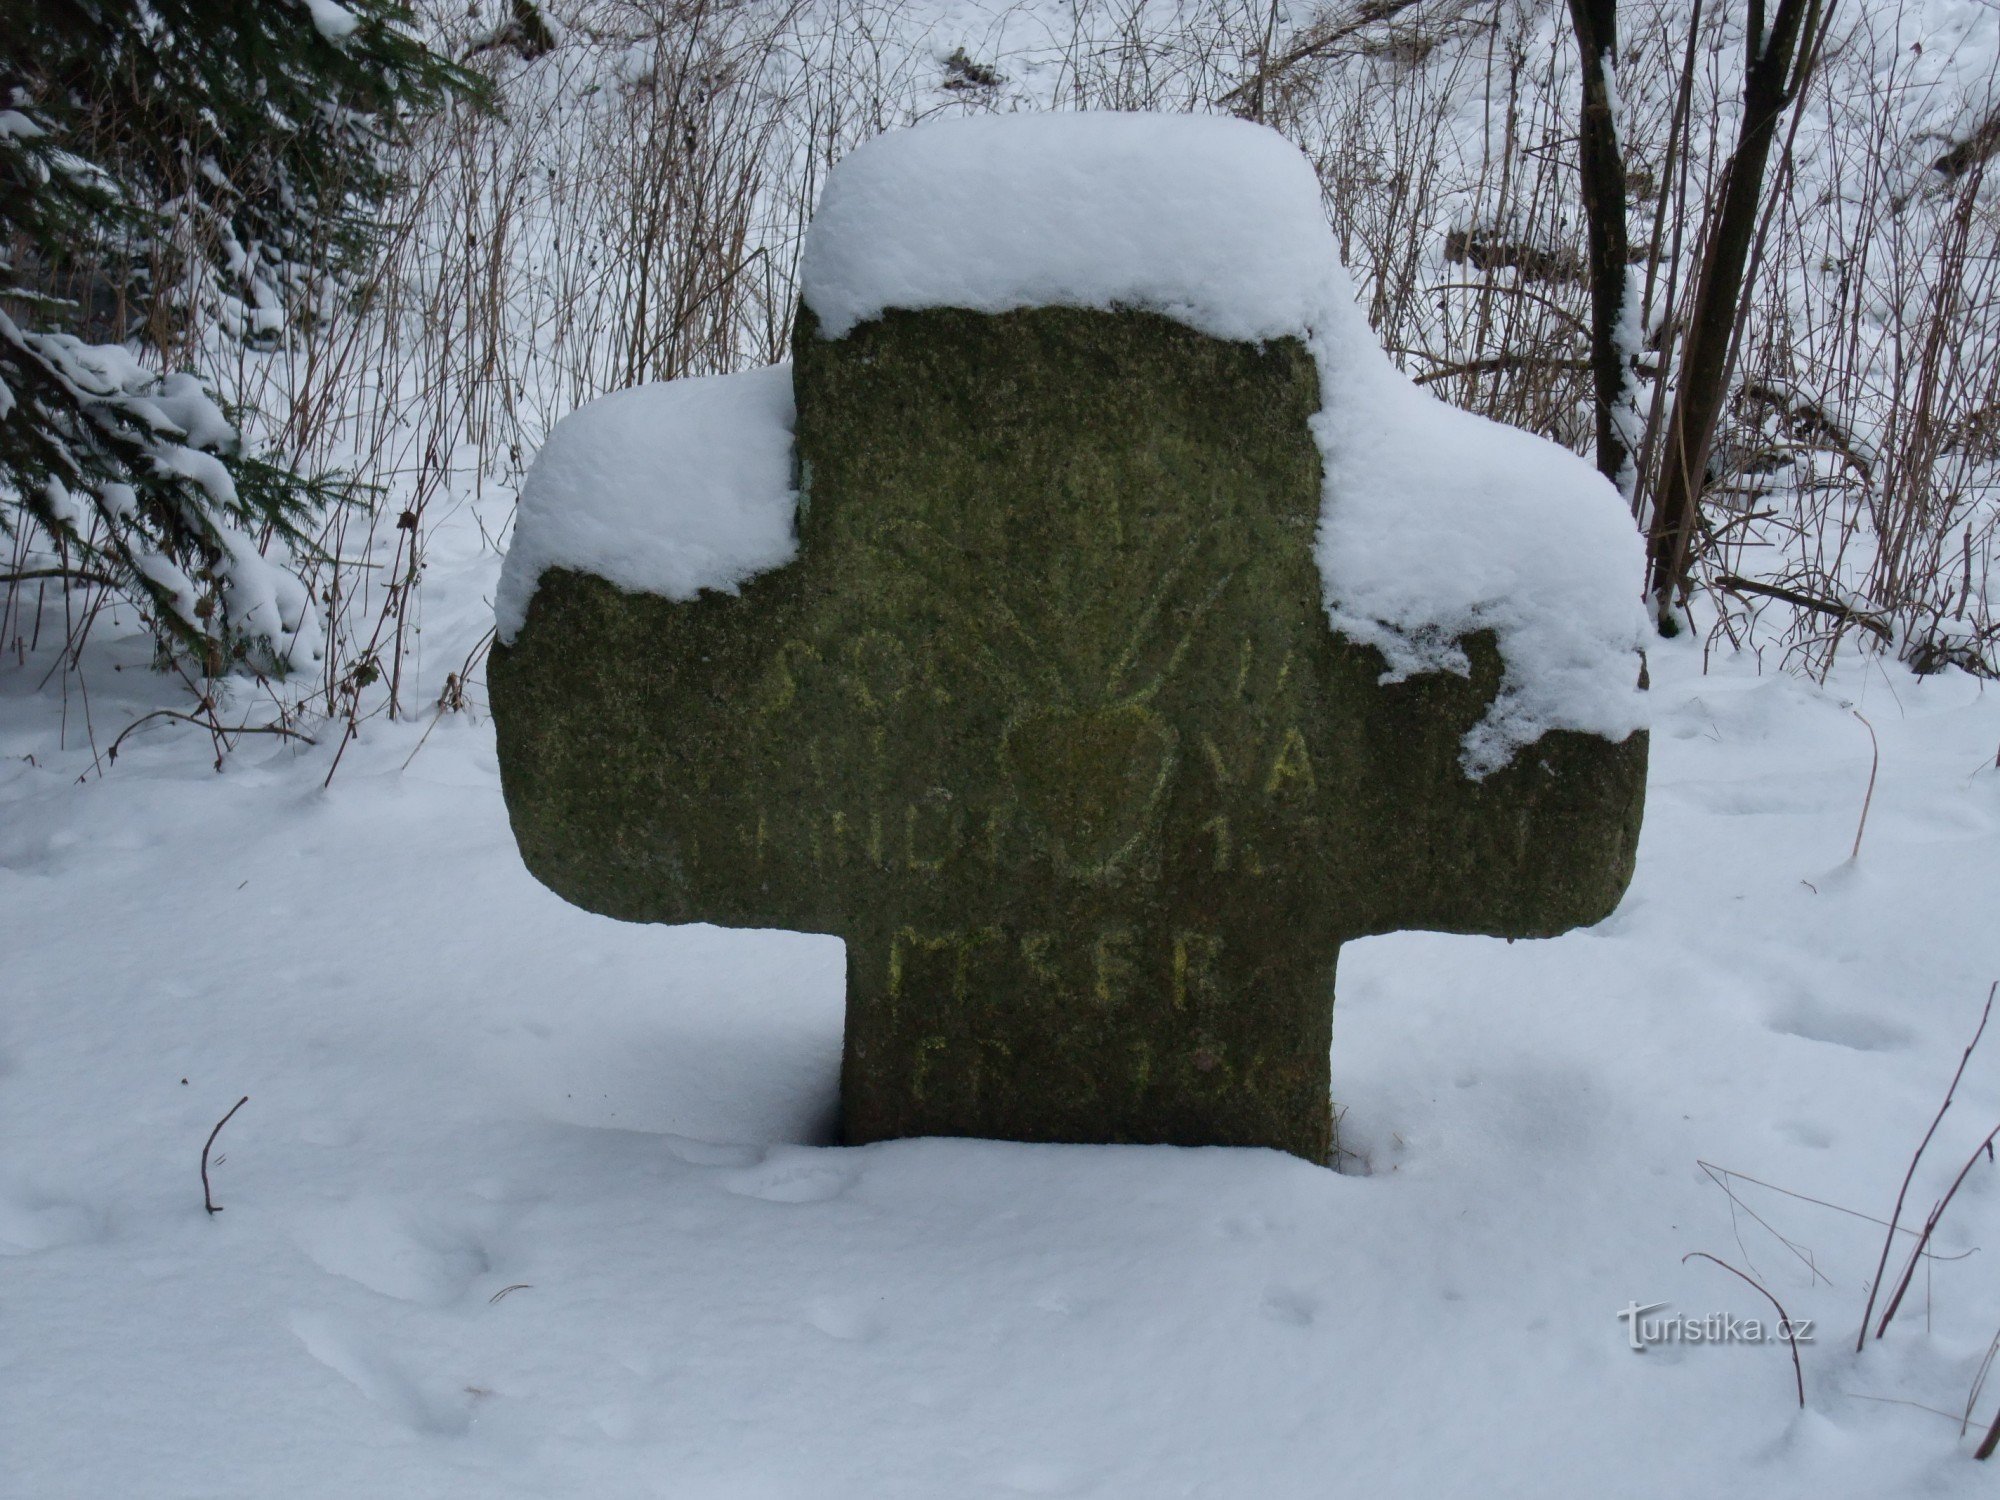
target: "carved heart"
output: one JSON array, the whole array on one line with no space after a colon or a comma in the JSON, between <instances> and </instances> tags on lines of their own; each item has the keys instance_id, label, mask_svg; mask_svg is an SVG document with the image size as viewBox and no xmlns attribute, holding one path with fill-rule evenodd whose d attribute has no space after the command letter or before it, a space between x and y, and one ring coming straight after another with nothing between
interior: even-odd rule
<instances>
[{"instance_id":1,"label":"carved heart","mask_svg":"<svg viewBox=\"0 0 2000 1500\"><path fill-rule=\"evenodd\" d=\"M1141 845L1174 766L1176 743L1173 731L1143 704L1128 704L1085 711L1064 708L1035 710L1014 721L1003 738L1000 756L1025 813L1044 830L1057 865L1064 873L1092 879L1106 876Z\"/></svg>"}]
</instances>

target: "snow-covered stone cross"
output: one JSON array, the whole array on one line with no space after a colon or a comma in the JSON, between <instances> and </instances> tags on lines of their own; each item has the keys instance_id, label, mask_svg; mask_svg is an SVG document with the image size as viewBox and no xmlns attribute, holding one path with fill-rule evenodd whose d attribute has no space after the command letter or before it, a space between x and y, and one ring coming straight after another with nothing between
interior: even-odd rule
<instances>
[{"instance_id":1,"label":"snow-covered stone cross","mask_svg":"<svg viewBox=\"0 0 2000 1500\"><path fill-rule=\"evenodd\" d=\"M848 945L843 1121L849 1142L908 1135L1260 1145L1326 1158L1333 967L1343 941L1410 927L1531 938L1600 919L1619 899L1634 863L1646 758L1637 718L1638 545L1617 495L1584 464L1551 444L1454 412L1407 385L1372 342L1334 258L1311 169L1278 135L1234 120L1086 115L963 119L879 138L834 172L807 247L793 367L618 393L560 425L531 473L504 576L490 682L507 804L529 869L572 902L621 918L834 932Z\"/></svg>"}]
</instances>

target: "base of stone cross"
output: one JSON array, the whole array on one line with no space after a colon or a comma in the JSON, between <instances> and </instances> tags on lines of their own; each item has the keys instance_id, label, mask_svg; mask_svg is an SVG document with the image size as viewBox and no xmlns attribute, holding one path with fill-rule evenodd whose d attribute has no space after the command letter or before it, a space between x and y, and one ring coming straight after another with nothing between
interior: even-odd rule
<instances>
[{"instance_id":1,"label":"base of stone cross","mask_svg":"<svg viewBox=\"0 0 2000 1500\"><path fill-rule=\"evenodd\" d=\"M849 1145L909 1136L970 1136L1021 1141L1266 1146L1325 1163L1332 1138L1329 1085L1333 966L1303 952L1260 962L1253 973L1223 973L1229 943L1219 933L1122 920L1068 932L1015 924L923 930L907 925L848 944L848 1023L841 1084L843 1138ZM1024 985L1044 987L1050 999L1026 1022L1006 1010Z\"/></svg>"}]
</instances>

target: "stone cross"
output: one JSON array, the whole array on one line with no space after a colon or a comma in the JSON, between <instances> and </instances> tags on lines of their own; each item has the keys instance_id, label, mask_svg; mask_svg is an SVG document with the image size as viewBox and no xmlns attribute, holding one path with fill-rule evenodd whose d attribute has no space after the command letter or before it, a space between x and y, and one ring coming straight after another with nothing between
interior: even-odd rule
<instances>
[{"instance_id":1,"label":"stone cross","mask_svg":"<svg viewBox=\"0 0 2000 1500\"><path fill-rule=\"evenodd\" d=\"M830 340L802 313L793 350L801 499L799 560L728 594L675 604L563 570L545 575L517 643L495 650L489 676L508 807L529 869L572 902L625 919L832 932L847 942L847 1014L841 1105L847 1142L939 1133L1050 1141L1263 1145L1322 1162L1330 1149L1329 1052L1335 959L1345 940L1410 928L1523 937L1550 935L1608 914L1630 878L1639 823L1646 745L1555 731L1479 782L1460 770L1460 740L1494 698L1502 668L1490 636L1464 642L1473 670L1382 685L1382 659L1330 631L1311 549L1321 508L1322 464L1307 424L1321 402L1314 362L1297 339L1231 343L1146 312L1040 308L991 315L948 309L892 312Z\"/></svg>"}]
</instances>

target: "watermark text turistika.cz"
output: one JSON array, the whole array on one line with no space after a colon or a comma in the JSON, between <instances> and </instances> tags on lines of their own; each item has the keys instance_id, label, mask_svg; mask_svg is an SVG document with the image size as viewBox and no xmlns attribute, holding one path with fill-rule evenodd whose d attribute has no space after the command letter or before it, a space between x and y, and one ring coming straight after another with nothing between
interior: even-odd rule
<instances>
[{"instance_id":1,"label":"watermark text turistika.cz","mask_svg":"<svg viewBox=\"0 0 2000 1500\"><path fill-rule=\"evenodd\" d=\"M1642 1305L1633 1302L1617 1312L1617 1319L1626 1325L1628 1345L1634 1352L1643 1352L1650 1346L1668 1344L1756 1344L1796 1340L1799 1344L1813 1341L1815 1320L1743 1317L1721 1312L1703 1315L1669 1314L1650 1316L1669 1306L1665 1301Z\"/></svg>"}]
</instances>

